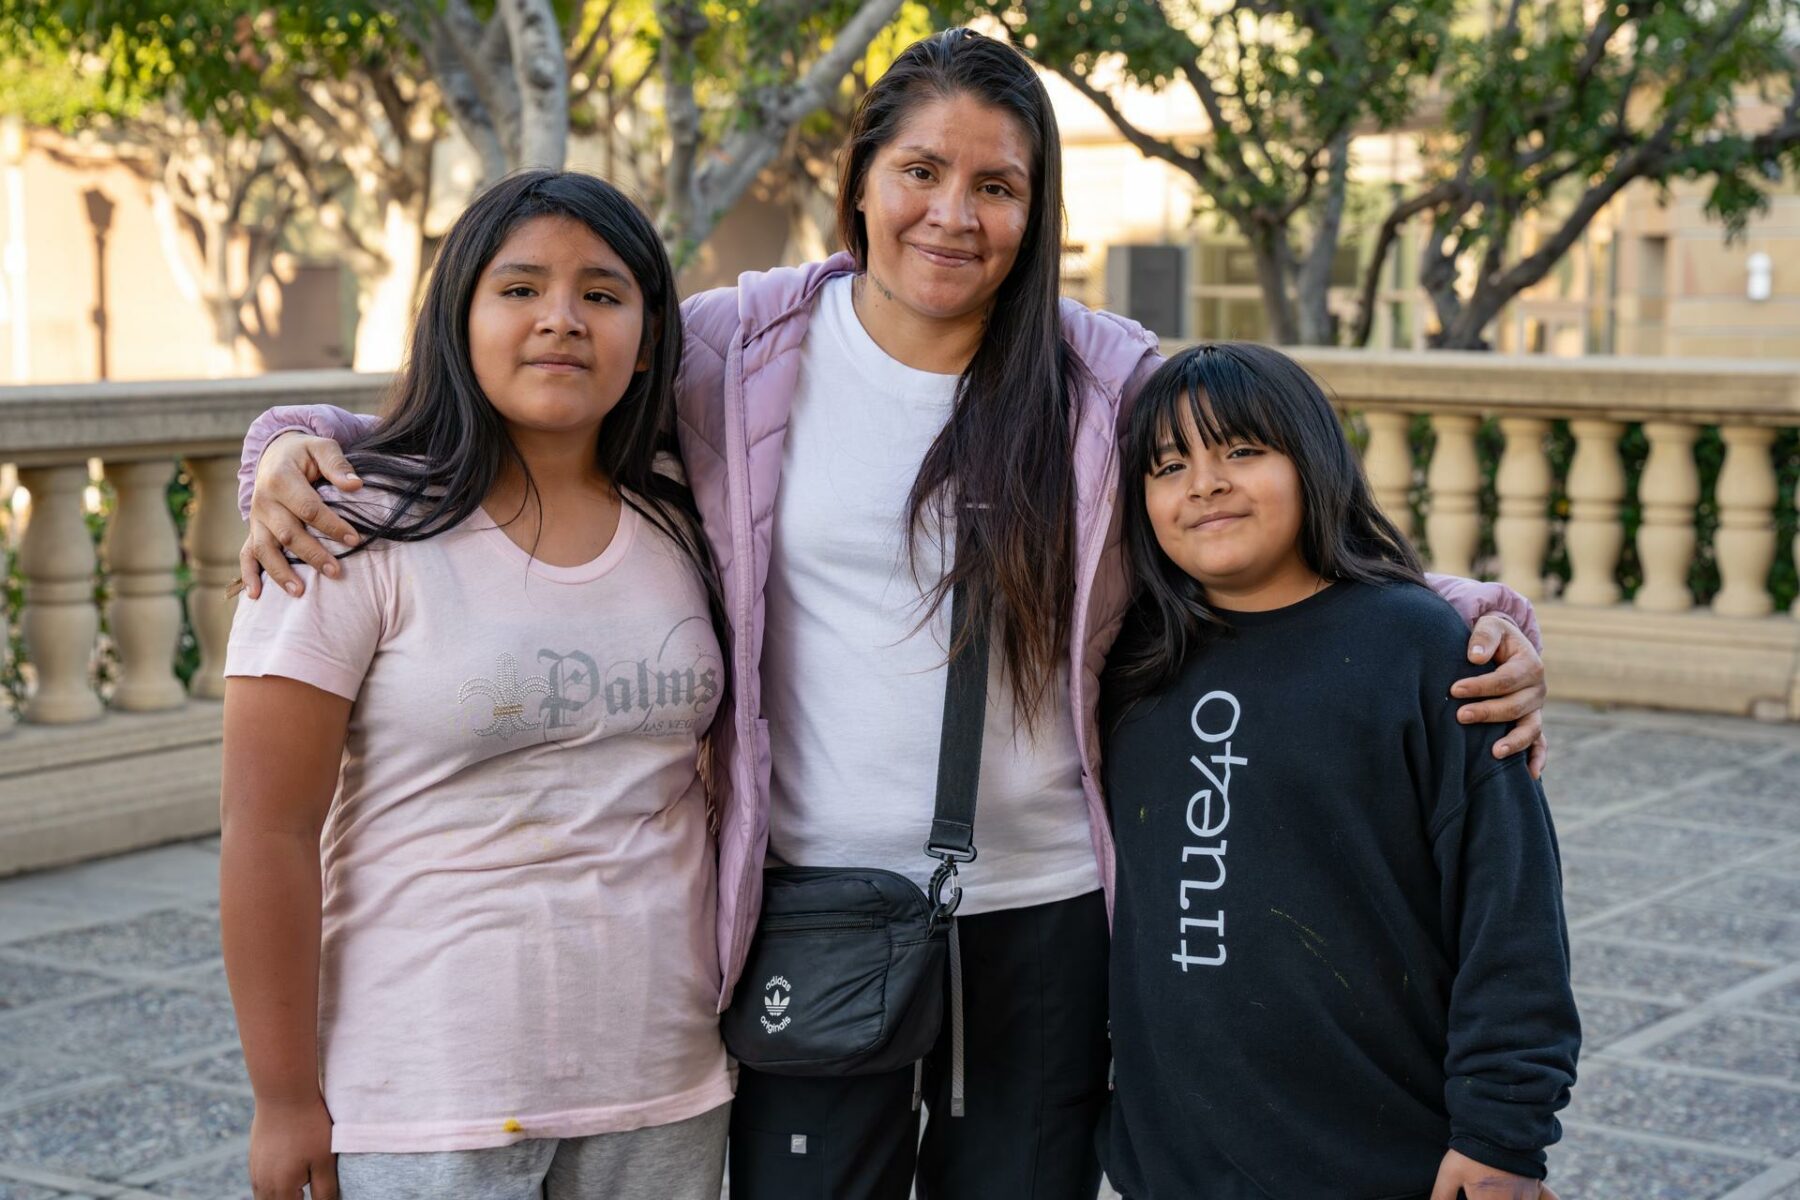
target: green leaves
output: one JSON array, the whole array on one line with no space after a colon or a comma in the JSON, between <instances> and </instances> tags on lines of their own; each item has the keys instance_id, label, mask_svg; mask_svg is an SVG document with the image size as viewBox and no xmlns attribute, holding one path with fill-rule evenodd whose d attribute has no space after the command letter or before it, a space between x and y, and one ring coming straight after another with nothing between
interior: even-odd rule
<instances>
[{"instance_id":1,"label":"green leaves","mask_svg":"<svg viewBox=\"0 0 1800 1200\"><path fill-rule=\"evenodd\" d=\"M58 3L53 0L0 0L0 58L10 87L16 74L34 78L30 116L66 127L94 117L134 115L150 104L171 103L229 133L256 131L266 123L272 107L289 101L297 76L310 73L341 73L373 54L394 51L393 18L375 5L333 0L273 6L251 0L93 0L87 3Z\"/></svg>"}]
</instances>

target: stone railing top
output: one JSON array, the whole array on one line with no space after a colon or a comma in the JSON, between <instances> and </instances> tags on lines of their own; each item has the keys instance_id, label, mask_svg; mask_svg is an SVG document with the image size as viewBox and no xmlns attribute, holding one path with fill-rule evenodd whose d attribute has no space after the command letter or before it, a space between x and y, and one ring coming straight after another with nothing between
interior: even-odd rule
<instances>
[{"instance_id":1,"label":"stone railing top","mask_svg":"<svg viewBox=\"0 0 1800 1200\"><path fill-rule=\"evenodd\" d=\"M1411 411L1509 413L1524 415L1791 426L1800 424L1800 362L1598 356L1573 359L1451 351L1374 351L1294 346L1287 351L1325 381L1333 397L1349 407L1399 407ZM117 461L177 455L235 453L250 422L267 407L296 403L330 403L355 411L376 411L392 377L333 370L280 372L245 378L0 387L0 461L32 466L95 457ZM1188 343L1164 341L1164 351L1172 354Z\"/></svg>"},{"instance_id":2,"label":"stone railing top","mask_svg":"<svg viewBox=\"0 0 1800 1200\"><path fill-rule=\"evenodd\" d=\"M1651 357L1596 356L1573 359L1460 351L1375 351L1314 347L1287 347L1287 352L1326 383L1328 392L1348 407L1402 407L1412 411L1491 413L1500 410L1518 415L1790 426L1800 424L1800 362L1789 360L1742 361ZM1192 343L1164 341L1163 350L1170 354Z\"/></svg>"},{"instance_id":3,"label":"stone railing top","mask_svg":"<svg viewBox=\"0 0 1800 1200\"><path fill-rule=\"evenodd\" d=\"M279 372L245 378L0 387L0 461L36 466L96 456L111 461L195 454L235 454L250 422L265 409L282 404L329 403L357 411L375 411L392 378L384 374L360 374L345 370Z\"/></svg>"}]
</instances>

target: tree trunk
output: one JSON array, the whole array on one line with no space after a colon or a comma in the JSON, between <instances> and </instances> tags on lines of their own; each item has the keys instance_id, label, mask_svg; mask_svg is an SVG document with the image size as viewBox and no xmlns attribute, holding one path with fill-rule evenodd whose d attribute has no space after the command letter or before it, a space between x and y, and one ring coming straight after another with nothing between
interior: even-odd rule
<instances>
[{"instance_id":1,"label":"tree trunk","mask_svg":"<svg viewBox=\"0 0 1800 1200\"><path fill-rule=\"evenodd\" d=\"M243 324L239 303L233 295L210 295L206 306L212 334L212 342L208 349L207 370L209 378L226 378L243 374L240 342Z\"/></svg>"},{"instance_id":2,"label":"tree trunk","mask_svg":"<svg viewBox=\"0 0 1800 1200\"><path fill-rule=\"evenodd\" d=\"M1268 332L1269 340L1278 345L1292 345L1299 339L1299 328L1294 306L1288 288L1291 260L1287 253L1285 240L1279 230L1260 229L1249 239L1269 327Z\"/></svg>"},{"instance_id":3,"label":"tree trunk","mask_svg":"<svg viewBox=\"0 0 1800 1200\"><path fill-rule=\"evenodd\" d=\"M549 0L502 0L502 16L506 21L520 102L517 160L510 167L561 170L565 163L569 127L568 82L559 26Z\"/></svg>"},{"instance_id":4,"label":"tree trunk","mask_svg":"<svg viewBox=\"0 0 1800 1200\"><path fill-rule=\"evenodd\" d=\"M1297 282L1299 342L1308 345L1331 345L1336 339L1329 307L1331 273L1341 242L1341 231L1346 199L1349 161L1349 135L1347 130L1332 141L1324 196L1318 210L1312 245L1300 269Z\"/></svg>"},{"instance_id":5,"label":"tree trunk","mask_svg":"<svg viewBox=\"0 0 1800 1200\"><path fill-rule=\"evenodd\" d=\"M360 372L392 372L399 368L407 348L407 336L420 277L423 234L423 205L389 199L384 207L382 245L385 262L382 268L366 275L359 290L360 309L355 338L353 368Z\"/></svg>"}]
</instances>

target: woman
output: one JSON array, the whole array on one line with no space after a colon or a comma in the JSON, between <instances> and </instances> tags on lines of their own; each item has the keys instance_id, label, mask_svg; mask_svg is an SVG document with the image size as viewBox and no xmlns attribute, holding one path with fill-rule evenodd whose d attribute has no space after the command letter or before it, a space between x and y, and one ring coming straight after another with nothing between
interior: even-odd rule
<instances>
[{"instance_id":1,"label":"woman","mask_svg":"<svg viewBox=\"0 0 1800 1200\"><path fill-rule=\"evenodd\" d=\"M931 818L951 587L966 576L975 613L995 628L975 861L963 867L962 945L967 1111L952 1120L949 1030L925 1065L925 1097L933 1116L919 1139L910 1072L844 1079L796 1079L741 1071L732 1127L731 1186L734 1197L905 1197L916 1178L921 1197L1093 1197L1099 1174L1092 1138L1106 1095L1105 964L1112 842L1099 789L1095 682L1128 597L1115 537L1116 420L1160 360L1154 336L1128 321L1057 300L1062 224L1060 143L1049 99L1028 61L1007 44L956 28L910 46L864 97L842 157L839 226L849 253L690 298L678 406L682 453L719 567L733 634L734 719L715 730L722 757L719 931L727 999L754 933L764 855L791 865L884 866L923 881L933 863L919 851ZM339 447L319 438L282 438L256 488L243 573L294 583L284 552L323 562L303 523L334 533L309 479L345 477ZM1493 614L1477 623L1470 654L1506 664L1458 693L1503 698L1472 707L1471 720L1522 721L1499 748L1514 753L1538 739L1542 665L1519 629ZM351 440L361 427L346 415L312 407L259 420L246 444L246 500L262 447L287 427ZM1466 614L1504 594L1527 624L1530 608L1495 586L1444 583ZM938 509L946 492L962 499L953 530Z\"/></svg>"}]
</instances>

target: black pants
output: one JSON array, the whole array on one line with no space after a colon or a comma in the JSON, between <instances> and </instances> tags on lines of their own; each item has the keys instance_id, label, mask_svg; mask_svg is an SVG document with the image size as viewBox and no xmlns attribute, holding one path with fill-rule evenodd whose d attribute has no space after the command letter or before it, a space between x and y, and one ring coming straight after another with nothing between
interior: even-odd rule
<instances>
[{"instance_id":1,"label":"black pants","mask_svg":"<svg viewBox=\"0 0 1800 1200\"><path fill-rule=\"evenodd\" d=\"M928 1116L922 1141L912 1105L913 1068L881 1075L834 1079L779 1077L741 1068L728 1149L731 1200L906 1200L916 1178L918 1200L1094 1200L1100 1179L1094 1136L1107 1099L1106 973L1108 936L1102 894L1097 892L1070 900L959 919L963 976L965 1116L950 1117L951 1037L949 1018L924 1065L924 1098Z\"/></svg>"}]
</instances>

